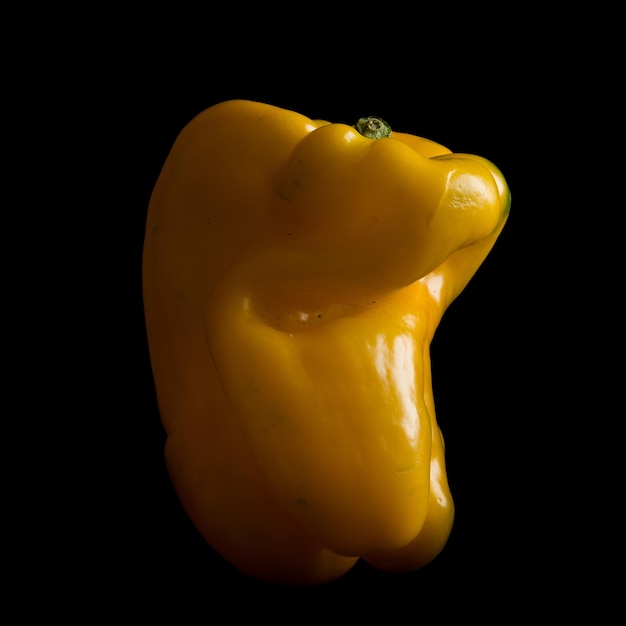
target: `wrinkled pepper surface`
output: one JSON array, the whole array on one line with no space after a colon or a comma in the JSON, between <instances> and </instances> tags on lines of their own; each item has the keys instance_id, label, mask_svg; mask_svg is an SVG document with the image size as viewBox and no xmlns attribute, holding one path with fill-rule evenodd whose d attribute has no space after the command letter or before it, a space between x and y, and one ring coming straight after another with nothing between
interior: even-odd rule
<instances>
[{"instance_id":1,"label":"wrinkled pepper surface","mask_svg":"<svg viewBox=\"0 0 626 626\"><path fill-rule=\"evenodd\" d=\"M309 119L301 114L257 102L236 100L215 105L195 117L178 135L156 183L148 210L143 259L144 307L150 354L160 414L167 436L165 458L174 487L187 514L206 541L234 567L253 577L278 584L315 584L333 580L350 570L360 557L381 570L403 573L426 565L443 549L452 528L454 509L446 475L443 439L435 417L429 347L444 310L459 295L491 249L508 218L510 192L500 170L482 157L453 153L431 140L390 130L382 120L367 117L354 126Z\"/></svg>"}]
</instances>

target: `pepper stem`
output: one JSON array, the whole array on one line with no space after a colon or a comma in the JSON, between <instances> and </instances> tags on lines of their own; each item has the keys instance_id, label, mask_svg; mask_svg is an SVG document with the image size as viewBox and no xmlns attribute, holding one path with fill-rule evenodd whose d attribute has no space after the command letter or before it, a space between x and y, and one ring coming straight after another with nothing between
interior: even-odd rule
<instances>
[{"instance_id":1,"label":"pepper stem","mask_svg":"<svg viewBox=\"0 0 626 626\"><path fill-rule=\"evenodd\" d=\"M358 120L355 126L356 130L362 135L367 138L377 140L383 138L391 137L392 131L390 125L380 118L372 116L368 117L363 117Z\"/></svg>"}]
</instances>

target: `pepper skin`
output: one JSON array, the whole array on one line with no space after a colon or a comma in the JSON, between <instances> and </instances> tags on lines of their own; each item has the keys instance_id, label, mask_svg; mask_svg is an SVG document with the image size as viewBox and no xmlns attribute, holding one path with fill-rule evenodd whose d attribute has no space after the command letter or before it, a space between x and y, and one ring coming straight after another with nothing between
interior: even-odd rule
<instances>
[{"instance_id":1,"label":"pepper skin","mask_svg":"<svg viewBox=\"0 0 626 626\"><path fill-rule=\"evenodd\" d=\"M330 123L261 103L235 99L213 106L192 119L176 139L153 191L148 211L143 258L144 305L150 355L161 418L167 434L165 458L174 487L193 524L212 547L236 568L252 577L277 584L318 584L338 578L362 558L378 569L395 572L412 571L430 562L444 547L453 524L454 508L446 476L443 439L435 418L429 349L436 328L446 308L459 295L492 248L505 223L510 205L508 185L496 167L481 157L453 153L433 141L398 132L379 139L365 136L352 126Z\"/></svg>"}]
</instances>

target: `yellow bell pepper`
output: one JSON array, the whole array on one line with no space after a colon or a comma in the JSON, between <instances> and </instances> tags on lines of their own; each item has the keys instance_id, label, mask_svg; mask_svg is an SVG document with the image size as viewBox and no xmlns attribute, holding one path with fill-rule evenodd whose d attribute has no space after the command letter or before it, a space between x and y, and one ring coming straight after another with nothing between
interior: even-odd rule
<instances>
[{"instance_id":1,"label":"yellow bell pepper","mask_svg":"<svg viewBox=\"0 0 626 626\"><path fill-rule=\"evenodd\" d=\"M153 191L148 211L143 258L144 306L150 354L161 418L167 433L166 462L175 489L189 517L207 542L237 569L253 577L278 584L315 584L335 579L351 569L360 557L379 569L402 573L422 567L443 549L453 524L454 508L446 476L443 439L435 418L429 349L436 328L446 308L458 296L490 251L505 223L510 203L508 186L495 165L480 157L454 153L430 140L394 131L378 118L364 118L355 126L310 119L300 114L257 102L234 100L215 105L193 118L176 139Z\"/></svg>"}]
</instances>

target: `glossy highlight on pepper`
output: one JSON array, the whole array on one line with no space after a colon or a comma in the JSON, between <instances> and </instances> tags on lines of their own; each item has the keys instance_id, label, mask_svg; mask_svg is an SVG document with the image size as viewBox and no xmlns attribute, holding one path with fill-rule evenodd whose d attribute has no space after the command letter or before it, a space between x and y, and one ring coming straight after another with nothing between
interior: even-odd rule
<instances>
[{"instance_id":1,"label":"glossy highlight on pepper","mask_svg":"<svg viewBox=\"0 0 626 626\"><path fill-rule=\"evenodd\" d=\"M429 347L443 313L471 279L495 243L507 219L510 201L507 183L495 165L478 156L454 153L430 140L392 130L369 117L353 126L319 120L259 102L232 100L211 107L192 120L177 137L157 181L149 204L143 254L143 280L146 326L160 415L167 433L166 462L174 487L189 517L207 542L236 568L253 577L278 584L320 584L348 573L360 557L381 570L404 573L426 565L443 549L453 525L454 507L446 476L443 438L435 418Z\"/></svg>"}]
</instances>

